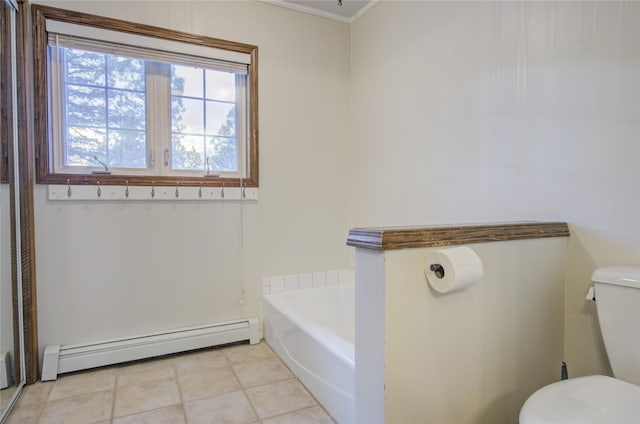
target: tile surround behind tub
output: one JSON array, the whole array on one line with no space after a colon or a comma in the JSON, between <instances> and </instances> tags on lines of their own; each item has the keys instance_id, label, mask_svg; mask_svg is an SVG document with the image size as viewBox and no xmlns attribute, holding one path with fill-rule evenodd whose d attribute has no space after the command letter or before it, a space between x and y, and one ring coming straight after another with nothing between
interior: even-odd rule
<instances>
[{"instance_id":1,"label":"tile surround behind tub","mask_svg":"<svg viewBox=\"0 0 640 424\"><path fill-rule=\"evenodd\" d=\"M309 273L305 274L300 274L299 277L299 288L302 289L308 289L313 287L313 275Z\"/></svg>"},{"instance_id":2,"label":"tile surround behind tub","mask_svg":"<svg viewBox=\"0 0 640 424\"><path fill-rule=\"evenodd\" d=\"M344 284L354 284L354 270L344 269L346 270L333 270L329 271L300 274L293 274L280 276L262 277L262 285L263 295L279 292L319 287L334 286Z\"/></svg>"},{"instance_id":3,"label":"tile surround behind tub","mask_svg":"<svg viewBox=\"0 0 640 424\"><path fill-rule=\"evenodd\" d=\"M284 277L284 286L285 290L294 290L299 289L299 279L298 275L288 275Z\"/></svg>"},{"instance_id":4,"label":"tile surround behind tub","mask_svg":"<svg viewBox=\"0 0 640 424\"><path fill-rule=\"evenodd\" d=\"M326 273L325 282L327 286L335 286L339 285L339 275L338 271L327 271Z\"/></svg>"},{"instance_id":5,"label":"tile surround behind tub","mask_svg":"<svg viewBox=\"0 0 640 424\"><path fill-rule=\"evenodd\" d=\"M326 286L326 273L324 272L315 272L317 273L313 273L313 277L312 278L313 282L313 286L314 288L318 287L322 287Z\"/></svg>"}]
</instances>

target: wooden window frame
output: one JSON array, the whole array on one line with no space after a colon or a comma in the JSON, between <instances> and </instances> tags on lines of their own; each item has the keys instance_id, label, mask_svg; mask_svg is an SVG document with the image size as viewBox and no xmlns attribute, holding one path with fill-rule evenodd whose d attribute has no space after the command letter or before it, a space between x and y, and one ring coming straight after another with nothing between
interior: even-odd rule
<instances>
[{"instance_id":1,"label":"wooden window frame","mask_svg":"<svg viewBox=\"0 0 640 424\"><path fill-rule=\"evenodd\" d=\"M11 27L8 21L7 11L4 7L0 14L0 27L1 35L0 62L2 79L0 77L0 96L2 103L0 108L1 112L0 121L0 184L5 184L9 183L9 164L10 144L9 140L12 140L12 122L13 118L12 113L12 96L10 90L10 80L6 77L12 73L11 64L10 47Z\"/></svg>"},{"instance_id":2,"label":"wooden window frame","mask_svg":"<svg viewBox=\"0 0 640 424\"><path fill-rule=\"evenodd\" d=\"M100 183L106 185L174 185L178 183L182 186L217 186L238 187L242 185L248 187L258 187L258 50L257 46L172 30L94 15L34 4L32 8L34 71L34 129L36 184L71 184L75 185ZM248 65L249 115L248 143L246 147L248 158L245 178L232 178L204 176L140 175L113 174L109 175L58 173L53 172L53 147L49 137L48 119L49 113L47 69L47 45L46 18L58 21L174 41L178 41L249 54L252 62Z\"/></svg>"}]
</instances>

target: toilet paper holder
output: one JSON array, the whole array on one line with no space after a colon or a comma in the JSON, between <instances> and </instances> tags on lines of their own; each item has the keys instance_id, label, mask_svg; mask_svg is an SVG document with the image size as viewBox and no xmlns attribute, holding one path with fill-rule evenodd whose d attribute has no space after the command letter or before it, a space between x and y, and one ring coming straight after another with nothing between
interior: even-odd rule
<instances>
[{"instance_id":1,"label":"toilet paper holder","mask_svg":"<svg viewBox=\"0 0 640 424\"><path fill-rule=\"evenodd\" d=\"M430 265L430 270L434 273L436 277L440 279L444 278L445 272L444 268L441 264L435 263Z\"/></svg>"},{"instance_id":2,"label":"toilet paper holder","mask_svg":"<svg viewBox=\"0 0 640 424\"><path fill-rule=\"evenodd\" d=\"M481 259L478 256L470 247L463 246L428 251L424 265L425 277L430 285L436 292L443 293L458 291L475 284L480 281L483 275L483 268Z\"/></svg>"}]
</instances>

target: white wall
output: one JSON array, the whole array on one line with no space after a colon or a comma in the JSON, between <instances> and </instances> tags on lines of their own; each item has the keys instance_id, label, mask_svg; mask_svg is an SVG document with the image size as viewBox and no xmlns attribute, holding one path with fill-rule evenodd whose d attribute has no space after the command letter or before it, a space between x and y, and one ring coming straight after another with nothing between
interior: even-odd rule
<instances>
[{"instance_id":1,"label":"white wall","mask_svg":"<svg viewBox=\"0 0 640 424\"><path fill-rule=\"evenodd\" d=\"M260 276L349 268L349 255L345 242L348 229L349 25L254 1L160 2L70 1L45 4L257 45L259 49L260 157L260 200L244 204L241 242L240 203L156 202L48 202L45 186L35 186L35 202L39 329L40 345L77 343L259 314Z\"/></svg>"},{"instance_id":2,"label":"white wall","mask_svg":"<svg viewBox=\"0 0 640 424\"><path fill-rule=\"evenodd\" d=\"M382 1L352 26L352 69L351 218L353 226L427 224L531 219L568 221L572 230L566 272L565 355L572 376L608 371L593 306L583 300L594 267L619 263L640 263L640 178L637 172L640 156L640 2L432 2Z\"/></svg>"},{"instance_id":3,"label":"white wall","mask_svg":"<svg viewBox=\"0 0 640 424\"><path fill-rule=\"evenodd\" d=\"M592 306L583 300L593 267L617 263L640 263L640 191L636 167L640 159L640 4L633 2L381 2L351 26L253 1L205 2L49 2L48 4L255 44L260 47L260 201L246 209L244 250L243 283L232 287L232 304L214 295L221 263L224 251L238 249L237 232L210 222L210 216L237 215L238 205L168 203L106 204L48 202L45 187L36 187L36 234L40 344L78 342L212 319L219 315L258 311L259 276L347 268L351 251L343 246L348 226L428 224L526 219L569 221L572 225L566 272L565 356L573 376L608 371ZM222 231L225 240L185 236L203 233L217 236ZM194 311L189 293L204 293ZM246 306L237 304L245 288ZM179 269L188 272L188 279L177 276ZM155 242L169 240L167 250ZM192 270L194 261L204 266ZM184 233L174 226L186 225Z\"/></svg>"},{"instance_id":4,"label":"white wall","mask_svg":"<svg viewBox=\"0 0 640 424\"><path fill-rule=\"evenodd\" d=\"M356 322L384 322L376 329L368 329L356 335L356 416L359 423L375 424L434 423L517 423L521 405L535 389L559 379L563 348L563 283L567 238L557 238L469 244L483 263L483 277L474 285L459 291L440 294L432 290L425 277L425 266L428 254L439 248L402 249L377 252L378 262L371 252L359 248L356 254L356 269L365 273L356 275L356 297L364 302L371 298L378 302L381 290L384 295L380 311L357 307ZM367 274L367 267L378 270L378 278ZM380 381L379 373L384 370L384 382ZM380 327L384 327L384 338L380 337ZM384 350L383 362L378 354Z\"/></svg>"}]
</instances>

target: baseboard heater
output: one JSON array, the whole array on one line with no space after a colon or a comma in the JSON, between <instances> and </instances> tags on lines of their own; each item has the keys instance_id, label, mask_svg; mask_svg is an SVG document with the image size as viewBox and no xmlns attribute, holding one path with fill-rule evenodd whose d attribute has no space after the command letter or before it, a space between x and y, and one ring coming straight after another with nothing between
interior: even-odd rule
<instances>
[{"instance_id":1,"label":"baseboard heater","mask_svg":"<svg viewBox=\"0 0 640 424\"><path fill-rule=\"evenodd\" d=\"M185 328L133 337L83 344L62 346L58 345L49 345L45 347L42 371L42 381L55 380L59 374L164 355L198 349L247 340L252 344L258 343L260 339L259 330L259 323L256 317L239 320Z\"/></svg>"},{"instance_id":2,"label":"baseboard heater","mask_svg":"<svg viewBox=\"0 0 640 424\"><path fill-rule=\"evenodd\" d=\"M0 389L4 389L11 385L12 381L11 358L9 352L2 352L0 355Z\"/></svg>"}]
</instances>

